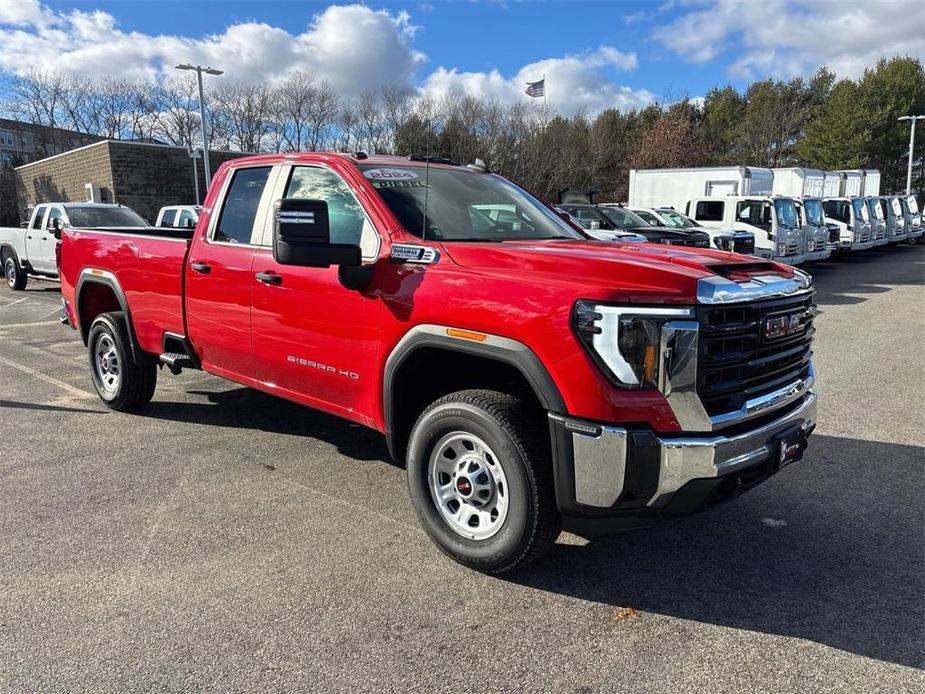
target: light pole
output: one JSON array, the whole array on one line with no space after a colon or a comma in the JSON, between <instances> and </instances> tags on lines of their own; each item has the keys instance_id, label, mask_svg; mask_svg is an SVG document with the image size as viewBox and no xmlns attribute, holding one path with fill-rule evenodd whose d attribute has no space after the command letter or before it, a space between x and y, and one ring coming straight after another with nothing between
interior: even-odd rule
<instances>
[{"instance_id":1,"label":"light pole","mask_svg":"<svg viewBox=\"0 0 925 694\"><path fill-rule=\"evenodd\" d=\"M920 119L925 119L925 115L919 115L917 116L904 116L899 118L900 121L907 120L911 121L910 126L910 138L907 173L906 192L906 196L911 195L912 168L913 164L915 131L916 121Z\"/></svg>"},{"instance_id":2,"label":"light pole","mask_svg":"<svg viewBox=\"0 0 925 694\"><path fill-rule=\"evenodd\" d=\"M206 190L210 187L211 177L209 151L209 140L207 132L207 125L205 113L205 101L202 76L203 72L210 75L222 75L223 71L209 67L204 67L197 65L186 64L177 64L175 68L181 70L191 70L197 73L199 97L199 105L201 121L203 148L203 158Z\"/></svg>"}]
</instances>

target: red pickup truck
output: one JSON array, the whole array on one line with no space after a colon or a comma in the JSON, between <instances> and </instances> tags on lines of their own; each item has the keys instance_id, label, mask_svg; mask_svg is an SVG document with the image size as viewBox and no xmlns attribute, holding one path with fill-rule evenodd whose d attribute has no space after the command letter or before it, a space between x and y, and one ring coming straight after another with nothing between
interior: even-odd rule
<instances>
[{"instance_id":1,"label":"red pickup truck","mask_svg":"<svg viewBox=\"0 0 925 694\"><path fill-rule=\"evenodd\" d=\"M719 251L591 241L547 205L485 168L431 159L315 153L248 157L225 164L217 174L195 229L63 230L60 252L64 318L87 343L92 381L103 402L117 410L139 409L152 399L159 370L199 369L383 431L392 455L406 462L411 498L425 529L442 550L467 566L491 573L507 572L538 556L553 543L562 527L586 534L645 524L663 516L691 513L745 491L801 456L814 425L816 401L811 347L815 309L810 276L787 266Z\"/></svg>"}]
</instances>

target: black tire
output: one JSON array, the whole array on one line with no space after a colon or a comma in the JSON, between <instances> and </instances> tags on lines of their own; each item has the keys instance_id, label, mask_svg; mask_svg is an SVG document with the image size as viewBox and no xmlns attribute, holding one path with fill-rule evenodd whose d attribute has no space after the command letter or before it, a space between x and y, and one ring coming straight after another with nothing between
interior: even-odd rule
<instances>
[{"instance_id":1,"label":"black tire","mask_svg":"<svg viewBox=\"0 0 925 694\"><path fill-rule=\"evenodd\" d=\"M14 253L9 253L4 257L3 268L4 274L7 285L11 290L18 291L24 290L27 284L28 279L27 275L20 266Z\"/></svg>"},{"instance_id":2,"label":"black tire","mask_svg":"<svg viewBox=\"0 0 925 694\"><path fill-rule=\"evenodd\" d=\"M100 314L92 323L88 335L88 351L90 364L91 380L99 396L107 407L120 411L130 411L140 409L151 400L155 391L157 378L157 365L153 363L137 363L133 357L124 313L119 311ZM108 387L104 382L105 375L100 372L98 348L100 345L111 348L106 353L111 353L116 361L118 378L114 385Z\"/></svg>"},{"instance_id":3,"label":"black tire","mask_svg":"<svg viewBox=\"0 0 925 694\"><path fill-rule=\"evenodd\" d=\"M411 498L425 530L443 552L469 568L495 575L510 572L536 559L553 545L561 530L561 518L556 505L548 430L542 413L528 410L516 397L489 390L466 390L453 393L436 401L422 413L413 428L408 445L407 468ZM506 515L494 536L476 540L465 537L452 527L439 511L430 487L430 467L439 443L457 432L474 435L483 440L496 455L506 480L508 498Z\"/></svg>"}]
</instances>

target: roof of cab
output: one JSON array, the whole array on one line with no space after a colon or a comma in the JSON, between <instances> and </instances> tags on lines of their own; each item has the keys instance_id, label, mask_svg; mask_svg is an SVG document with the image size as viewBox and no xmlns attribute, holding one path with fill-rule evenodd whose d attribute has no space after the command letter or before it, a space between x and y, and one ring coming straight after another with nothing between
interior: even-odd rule
<instances>
[{"instance_id":1,"label":"roof of cab","mask_svg":"<svg viewBox=\"0 0 925 694\"><path fill-rule=\"evenodd\" d=\"M435 161L428 162L421 159L411 159L407 156L375 154L324 152L302 152L261 154L237 158L226 162L223 166L236 166L259 164L272 164L285 162L308 163L338 160L349 162L354 165L371 166L396 166L422 168L427 167L453 170L474 171L470 167L460 164L453 164Z\"/></svg>"}]
</instances>

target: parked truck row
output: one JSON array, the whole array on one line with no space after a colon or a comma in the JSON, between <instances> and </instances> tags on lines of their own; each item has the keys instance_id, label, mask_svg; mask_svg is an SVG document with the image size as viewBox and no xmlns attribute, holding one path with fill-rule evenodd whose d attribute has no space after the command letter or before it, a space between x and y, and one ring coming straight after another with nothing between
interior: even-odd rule
<instances>
[{"instance_id":1,"label":"parked truck row","mask_svg":"<svg viewBox=\"0 0 925 694\"><path fill-rule=\"evenodd\" d=\"M920 240L925 232L914 196L880 195L880 173L874 170L825 171L802 168L771 169L755 167L736 166L684 169L635 170L630 172L629 207L681 210L696 224L708 227L747 231L755 235L755 255L794 265L822 260L835 252L866 250L874 246Z\"/></svg>"}]
</instances>

